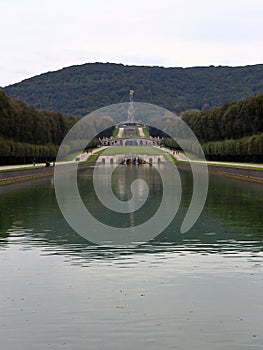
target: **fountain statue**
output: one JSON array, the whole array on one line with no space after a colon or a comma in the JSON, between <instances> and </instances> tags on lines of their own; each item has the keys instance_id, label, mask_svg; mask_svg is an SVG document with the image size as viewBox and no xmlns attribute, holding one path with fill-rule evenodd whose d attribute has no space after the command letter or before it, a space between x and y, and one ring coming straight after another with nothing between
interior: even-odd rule
<instances>
[{"instance_id":1,"label":"fountain statue","mask_svg":"<svg viewBox=\"0 0 263 350\"><path fill-rule=\"evenodd\" d=\"M130 90L129 93L129 103L128 114L128 118L127 122L130 123L134 123L135 121L134 116L134 112L135 112L133 100L134 90Z\"/></svg>"}]
</instances>

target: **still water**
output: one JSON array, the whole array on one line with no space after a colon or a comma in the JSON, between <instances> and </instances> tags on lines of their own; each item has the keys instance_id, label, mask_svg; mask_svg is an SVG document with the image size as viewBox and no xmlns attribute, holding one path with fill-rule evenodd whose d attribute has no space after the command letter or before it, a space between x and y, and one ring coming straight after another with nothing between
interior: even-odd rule
<instances>
[{"instance_id":1,"label":"still water","mask_svg":"<svg viewBox=\"0 0 263 350\"><path fill-rule=\"evenodd\" d=\"M117 247L97 246L87 241L72 230L65 221L56 202L52 178L0 187L0 342L2 350L87 349L132 349L156 350L163 349L242 350L263 348L263 222L262 214L263 185L255 184L211 175L207 201L203 213L193 228L185 234L180 234L180 225L190 201L192 192L191 173L180 171L183 193L180 208L174 220L163 233L150 242L132 247ZM134 214L114 214L106 210L97 199L92 186L92 168L79 172L79 187L84 202L97 218L110 225L121 227L137 225L154 214L158 207L162 194L161 180L153 169L146 166L118 168L112 177L112 189L121 200L129 200L131 180L139 176L147 181L149 188L149 197L142 209Z\"/></svg>"}]
</instances>

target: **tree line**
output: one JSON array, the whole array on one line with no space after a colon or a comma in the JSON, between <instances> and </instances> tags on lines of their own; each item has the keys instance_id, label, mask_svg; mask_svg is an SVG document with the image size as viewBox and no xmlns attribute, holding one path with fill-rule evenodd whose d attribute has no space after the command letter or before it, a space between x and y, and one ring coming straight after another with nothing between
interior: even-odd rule
<instances>
[{"instance_id":1,"label":"tree line","mask_svg":"<svg viewBox=\"0 0 263 350\"><path fill-rule=\"evenodd\" d=\"M16 100L8 98L3 91L0 91L0 164L6 164L31 162L34 160L41 162L47 160L54 161L59 146L67 132L76 122L77 118L63 116L62 114L48 111L39 111L34 108Z\"/></svg>"},{"instance_id":2,"label":"tree line","mask_svg":"<svg viewBox=\"0 0 263 350\"><path fill-rule=\"evenodd\" d=\"M35 162L55 161L59 147L68 131L80 120L78 118L63 115L59 113L47 111L39 111L32 106L28 106L23 102L7 97L5 93L0 90L0 164L19 164ZM67 156L83 150L83 145L85 145L85 149L96 147L99 143L99 137L111 137L114 128L110 127L97 135L96 130L102 130L114 124L111 117L104 115L100 116L95 114L90 117L88 121L76 128L77 135L62 148L63 155ZM92 140L86 145L88 139Z\"/></svg>"},{"instance_id":3,"label":"tree line","mask_svg":"<svg viewBox=\"0 0 263 350\"><path fill-rule=\"evenodd\" d=\"M213 160L242 161L263 162L263 95L259 95L236 103L225 103L222 107L213 109L209 111L205 111L201 112L197 110L192 110L188 111L183 114L183 119L191 128L203 146L204 151L208 159Z\"/></svg>"},{"instance_id":4,"label":"tree line","mask_svg":"<svg viewBox=\"0 0 263 350\"><path fill-rule=\"evenodd\" d=\"M177 140L186 151L193 153L198 149L197 145L192 141L190 136L184 127L184 122L188 125L194 133L201 145L208 160L255 162L263 162L263 95L258 95L242 101L233 103L225 103L222 107L218 107L207 111L202 111L195 109L188 110L181 115L181 118L175 118L172 114L168 116L160 117L158 121L159 130L155 128L149 128L150 135L164 137L164 145L170 148L180 149L179 145L169 135L169 131L176 130L178 136Z\"/></svg>"}]
</instances>

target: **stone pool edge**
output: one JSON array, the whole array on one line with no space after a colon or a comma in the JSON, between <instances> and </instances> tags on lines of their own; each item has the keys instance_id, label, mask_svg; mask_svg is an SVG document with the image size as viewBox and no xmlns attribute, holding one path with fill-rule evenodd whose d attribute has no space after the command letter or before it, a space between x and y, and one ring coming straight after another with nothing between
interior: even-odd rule
<instances>
[{"instance_id":1,"label":"stone pool edge","mask_svg":"<svg viewBox=\"0 0 263 350\"><path fill-rule=\"evenodd\" d=\"M36 168L24 169L20 169L4 171L0 172L0 185L6 185L18 182L27 181L43 177L49 176L53 176L54 172L54 166L50 167ZM209 173L248 181L260 183L263 183L263 170L255 169L244 169L240 167L236 168L227 166L207 165ZM190 163L181 162L177 161L176 164L179 168L184 169L190 170ZM199 169L201 172L205 165L194 163L195 169ZM82 168L88 167L94 165L95 163L91 162L87 164L78 165Z\"/></svg>"}]
</instances>

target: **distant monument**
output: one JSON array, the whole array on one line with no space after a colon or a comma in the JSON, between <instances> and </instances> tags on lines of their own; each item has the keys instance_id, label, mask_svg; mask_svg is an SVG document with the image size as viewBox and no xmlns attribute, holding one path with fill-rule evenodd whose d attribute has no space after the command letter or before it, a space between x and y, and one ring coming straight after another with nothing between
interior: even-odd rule
<instances>
[{"instance_id":1,"label":"distant monument","mask_svg":"<svg viewBox=\"0 0 263 350\"><path fill-rule=\"evenodd\" d=\"M104 137L99 139L103 146L161 146L163 143L163 138L157 137L145 136L143 129L148 127L143 124L135 121L135 111L133 98L134 90L129 90L129 95L128 119L124 123L120 123L118 126L119 131L116 137Z\"/></svg>"},{"instance_id":2,"label":"distant monument","mask_svg":"<svg viewBox=\"0 0 263 350\"><path fill-rule=\"evenodd\" d=\"M128 114L128 118L127 122L131 124L135 122L134 113L135 112L133 100L134 90L130 90L129 93L129 103Z\"/></svg>"}]
</instances>

